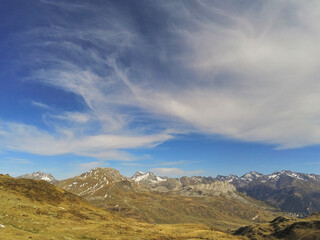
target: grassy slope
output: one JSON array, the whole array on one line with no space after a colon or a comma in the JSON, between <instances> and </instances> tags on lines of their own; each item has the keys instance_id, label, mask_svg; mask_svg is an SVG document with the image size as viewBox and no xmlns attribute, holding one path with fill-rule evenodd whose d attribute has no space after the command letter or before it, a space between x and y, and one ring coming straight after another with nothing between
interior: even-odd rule
<instances>
[{"instance_id":1,"label":"grassy slope","mask_svg":"<svg viewBox=\"0 0 320 240\"><path fill-rule=\"evenodd\" d=\"M261 202L242 195L247 201L246 203L232 198L214 196L192 197L169 193L143 192L135 191L138 187L135 183L131 183L127 181L115 181L93 193L88 192L82 196L95 205L109 211L117 212L122 216L140 220L151 223L164 223L168 224L187 223L201 223L212 226L215 229L225 231L229 229L236 229L240 227L254 223L259 223L269 221L275 218L280 213L273 213L265 209L274 209ZM61 187L68 186L76 180L82 184L78 179L68 179L60 183ZM68 190L78 195L82 191L73 187ZM107 191L108 197L103 197ZM251 220L257 216L256 220ZM94 181L91 185L95 185Z\"/></svg>"},{"instance_id":2,"label":"grassy slope","mask_svg":"<svg viewBox=\"0 0 320 240\"><path fill-rule=\"evenodd\" d=\"M150 224L139 222L135 220L126 219L111 213L106 212L83 201L78 197L43 181L39 181L23 179L15 179L8 176L0 175L0 224L4 225L4 228L0 227L0 239L12 240L27 239L36 239L40 240L53 239L143 239L207 239L247 239L242 237L235 237L228 234L216 231L212 231L208 226L196 224L162 225Z\"/></svg>"}]
</instances>

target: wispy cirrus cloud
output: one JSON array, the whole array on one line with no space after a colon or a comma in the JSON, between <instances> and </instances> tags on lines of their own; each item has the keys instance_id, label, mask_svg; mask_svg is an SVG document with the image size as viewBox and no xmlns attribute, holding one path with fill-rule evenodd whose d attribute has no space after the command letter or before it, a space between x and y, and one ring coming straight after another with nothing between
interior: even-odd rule
<instances>
[{"instance_id":1,"label":"wispy cirrus cloud","mask_svg":"<svg viewBox=\"0 0 320 240\"><path fill-rule=\"evenodd\" d=\"M320 50L317 44L320 35L320 31L316 23L319 18L318 11L320 7L318 2L284 1L280 4L274 1L268 2L258 2L244 6L233 1L221 3L214 1L199 1L193 4L179 2L163 4L170 13L179 12L174 19L178 25L172 29L181 39L181 44L185 48L176 55L176 66L183 64L189 66L185 70L191 77L186 76L182 83L178 78L174 84L170 84L170 89L148 89L140 88L138 92L144 107L151 111L168 116L173 116L183 122L188 123L201 132L209 134L216 134L235 139L272 144L280 149L301 147L320 143L320 124L319 120L320 108L316 103L320 100L318 92L320 88L318 79L319 71L319 56L313 53Z\"/></svg>"},{"instance_id":2,"label":"wispy cirrus cloud","mask_svg":"<svg viewBox=\"0 0 320 240\"><path fill-rule=\"evenodd\" d=\"M6 158L8 163L19 164L23 164L24 166L24 164L28 165L32 165L33 163L32 161L22 158L8 157Z\"/></svg>"},{"instance_id":3,"label":"wispy cirrus cloud","mask_svg":"<svg viewBox=\"0 0 320 240\"><path fill-rule=\"evenodd\" d=\"M50 131L25 124L1 123L0 138L3 150L23 151L43 155L50 155L70 153L100 158L129 160L134 158L125 149L153 147L173 138L174 134L196 132L247 141L271 144L279 148L290 148L301 147L320 143L320 112L319 97L320 85L318 79L320 66L319 51L320 30L318 26L320 4L315 1L277 1L248 3L244 6L236 1L171 1L132 3L132 8L123 8L115 3L96 5L94 1L89 3L65 3L61 1L40 1L43 7L49 9L50 15L45 18L50 24L38 26L14 36L21 45L25 58L20 64L29 66L31 72L24 80L52 87L77 96L83 103L83 108L73 112L68 110L44 115ZM34 105L45 109L45 105L35 101ZM70 11L75 18L68 18ZM152 18L146 13L152 11Z\"/></svg>"}]
</instances>

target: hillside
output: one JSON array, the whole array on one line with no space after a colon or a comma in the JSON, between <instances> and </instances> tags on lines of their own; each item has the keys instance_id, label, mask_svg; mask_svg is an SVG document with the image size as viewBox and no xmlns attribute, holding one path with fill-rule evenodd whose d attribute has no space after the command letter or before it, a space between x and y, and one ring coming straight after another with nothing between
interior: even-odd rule
<instances>
[{"instance_id":1,"label":"hillside","mask_svg":"<svg viewBox=\"0 0 320 240\"><path fill-rule=\"evenodd\" d=\"M109 213L89 204L78 197L54 186L44 181L25 179L16 179L6 175L0 175L0 233L1 239L11 240L34 239L38 240L61 239L67 240L78 239L94 240L121 239L151 239L155 240L180 239L247 239L244 237L238 237L216 231L212 231L209 226L194 224L166 225L161 225L149 224L123 218L115 214Z\"/></svg>"},{"instance_id":2,"label":"hillside","mask_svg":"<svg viewBox=\"0 0 320 240\"><path fill-rule=\"evenodd\" d=\"M234 235L239 236L245 236L253 240L261 240L265 239L274 240L278 239L297 240L315 240L320 239L320 214L315 214L303 219L279 217L268 223L252 226L243 227L237 230Z\"/></svg>"},{"instance_id":3,"label":"hillside","mask_svg":"<svg viewBox=\"0 0 320 240\"><path fill-rule=\"evenodd\" d=\"M63 180L58 183L59 187L85 198L93 204L109 211L116 212L122 216L140 220L151 223L168 223L172 224L183 223L201 223L213 226L213 228L221 230L236 229L241 226L268 221L269 221L279 214L271 211L277 211L273 208L268 206L261 202L248 197L236 191L234 186L226 182L216 182L209 184L190 185L189 187L171 188L165 187L166 191L154 191L142 184L139 184L121 175L117 170L109 168L96 168L73 178ZM158 182L165 183L170 182L170 179L163 180L158 178ZM148 174L152 181L157 180L152 174ZM148 184L147 178L140 178Z\"/></svg>"}]
</instances>

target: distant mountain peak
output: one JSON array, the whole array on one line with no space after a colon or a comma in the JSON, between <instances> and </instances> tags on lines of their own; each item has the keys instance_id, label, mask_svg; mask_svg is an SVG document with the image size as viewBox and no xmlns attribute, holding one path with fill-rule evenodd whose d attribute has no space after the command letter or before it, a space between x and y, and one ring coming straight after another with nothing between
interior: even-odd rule
<instances>
[{"instance_id":1,"label":"distant mountain peak","mask_svg":"<svg viewBox=\"0 0 320 240\"><path fill-rule=\"evenodd\" d=\"M72 178L66 179L59 182L58 186L66 190L74 193L80 196L89 196L92 198L105 198L109 195L109 190L115 185L120 182L129 182L125 176L121 175L119 171L115 169L109 167L105 168L98 167L90 170L86 172Z\"/></svg>"},{"instance_id":2,"label":"distant mountain peak","mask_svg":"<svg viewBox=\"0 0 320 240\"><path fill-rule=\"evenodd\" d=\"M243 176L245 177L248 176L249 177L253 176L256 177L260 177L264 175L255 171L251 171L247 173Z\"/></svg>"},{"instance_id":3,"label":"distant mountain peak","mask_svg":"<svg viewBox=\"0 0 320 240\"><path fill-rule=\"evenodd\" d=\"M52 184L54 184L58 182L52 175L53 174L47 173L45 173L38 171L36 172L35 172L28 174L22 175L16 178L32 179L37 180L43 180Z\"/></svg>"}]
</instances>

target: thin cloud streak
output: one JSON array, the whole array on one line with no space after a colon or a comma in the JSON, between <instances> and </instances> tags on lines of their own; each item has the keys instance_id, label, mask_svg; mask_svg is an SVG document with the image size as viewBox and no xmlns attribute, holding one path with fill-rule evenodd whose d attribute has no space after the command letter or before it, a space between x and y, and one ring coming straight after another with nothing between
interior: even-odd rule
<instances>
[{"instance_id":1,"label":"thin cloud streak","mask_svg":"<svg viewBox=\"0 0 320 240\"><path fill-rule=\"evenodd\" d=\"M159 176L163 176L174 177L186 176L195 175L203 173L203 170L189 170L191 171L181 169L179 168L154 168L150 169L150 171Z\"/></svg>"},{"instance_id":2,"label":"thin cloud streak","mask_svg":"<svg viewBox=\"0 0 320 240\"><path fill-rule=\"evenodd\" d=\"M82 172L90 170L94 168L100 167L104 167L109 164L102 161L92 161L94 162L90 162L77 164L77 168Z\"/></svg>"},{"instance_id":3,"label":"thin cloud streak","mask_svg":"<svg viewBox=\"0 0 320 240\"><path fill-rule=\"evenodd\" d=\"M14 164L19 164L19 165L21 164L26 165L30 165L34 164L34 163L26 159L20 158L9 157L5 158L8 160L6 162Z\"/></svg>"},{"instance_id":4,"label":"thin cloud streak","mask_svg":"<svg viewBox=\"0 0 320 240\"><path fill-rule=\"evenodd\" d=\"M179 160L181 161L169 162L164 162L156 164L154 165L161 166L166 166L181 165L186 164L197 163L197 161L191 161Z\"/></svg>"},{"instance_id":5,"label":"thin cloud streak","mask_svg":"<svg viewBox=\"0 0 320 240\"><path fill-rule=\"evenodd\" d=\"M48 110L52 108L46 104L39 102L35 101L31 101L32 105L34 105L34 106Z\"/></svg>"}]
</instances>

